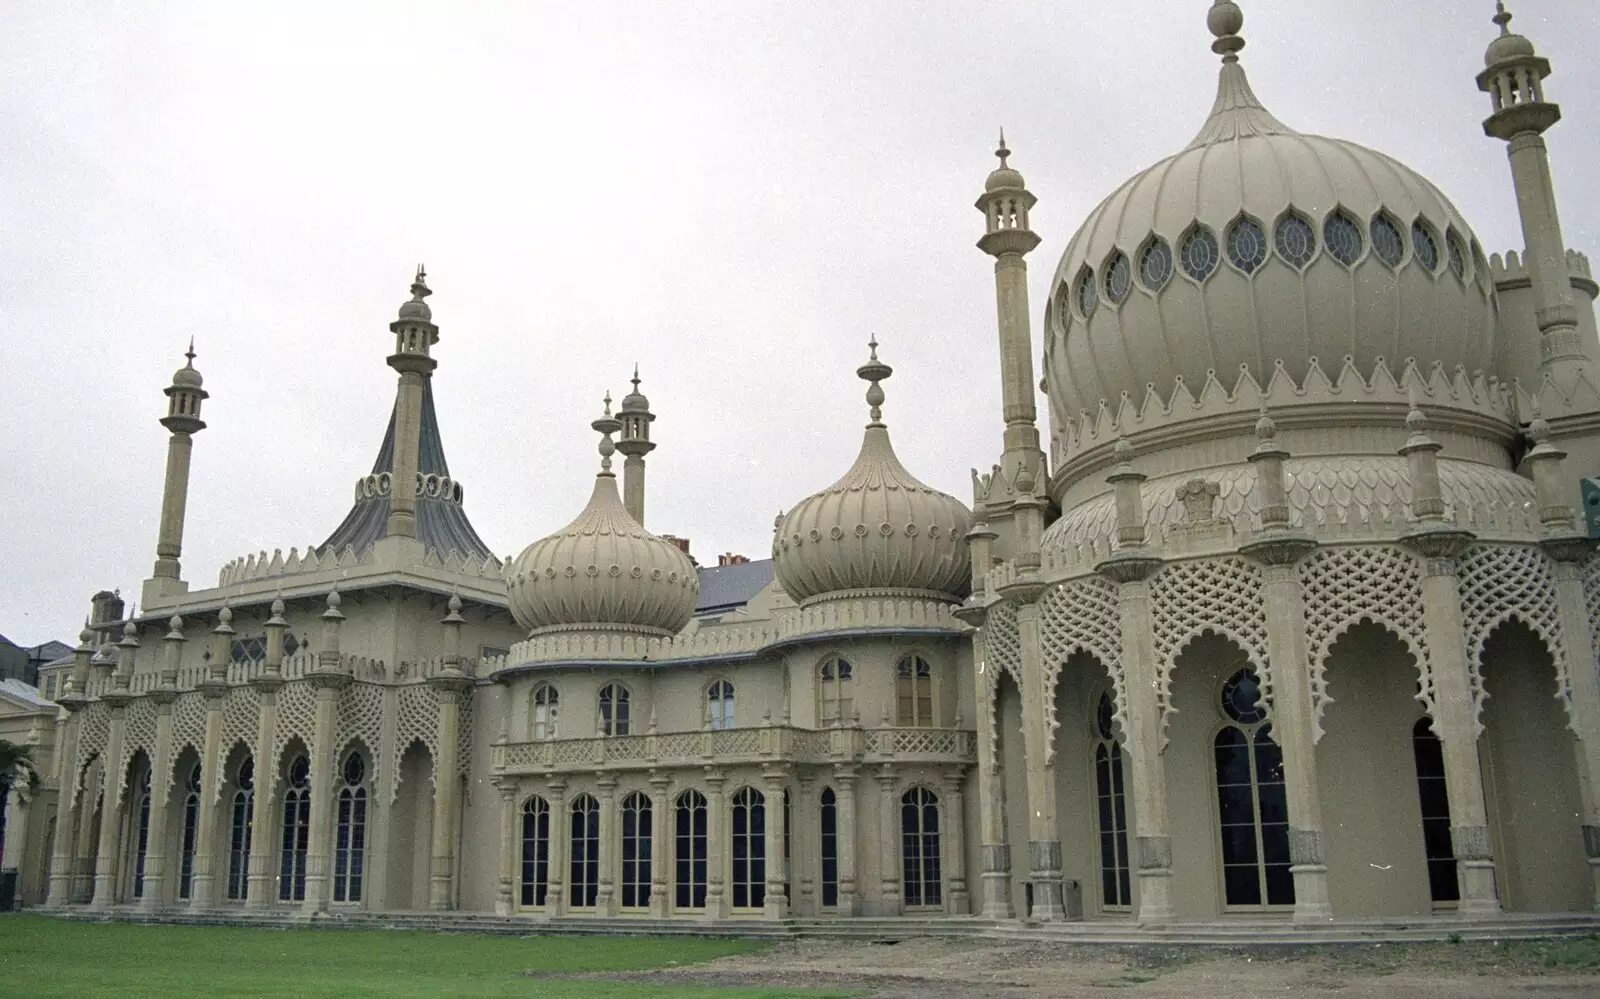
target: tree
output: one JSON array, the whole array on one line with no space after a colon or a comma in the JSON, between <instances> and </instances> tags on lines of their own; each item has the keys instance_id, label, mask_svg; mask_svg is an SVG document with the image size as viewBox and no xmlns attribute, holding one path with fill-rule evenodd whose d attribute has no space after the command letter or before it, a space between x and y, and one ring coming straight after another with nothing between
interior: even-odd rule
<instances>
[{"instance_id":1,"label":"tree","mask_svg":"<svg viewBox=\"0 0 1600 999\"><path fill-rule=\"evenodd\" d=\"M30 800L39 789L40 779L32 754L32 747L13 743L0 738L0 856L4 856L6 810L11 793L14 789L23 803Z\"/></svg>"}]
</instances>

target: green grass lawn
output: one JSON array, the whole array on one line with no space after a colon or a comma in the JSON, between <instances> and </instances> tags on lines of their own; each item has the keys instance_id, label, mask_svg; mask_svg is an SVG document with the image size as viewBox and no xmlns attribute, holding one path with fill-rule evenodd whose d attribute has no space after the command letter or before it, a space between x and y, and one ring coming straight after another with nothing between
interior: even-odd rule
<instances>
[{"instance_id":1,"label":"green grass lawn","mask_svg":"<svg viewBox=\"0 0 1600 999\"><path fill-rule=\"evenodd\" d=\"M511 937L326 929L282 930L248 928L81 923L37 916L0 916L0 997L26 999L218 999L225 997L293 997L297 999L364 999L550 997L581 999L783 999L846 995L839 992L654 986L609 981L550 978L536 973L637 970L700 962L763 949L761 944L734 940L567 937Z\"/></svg>"}]
</instances>

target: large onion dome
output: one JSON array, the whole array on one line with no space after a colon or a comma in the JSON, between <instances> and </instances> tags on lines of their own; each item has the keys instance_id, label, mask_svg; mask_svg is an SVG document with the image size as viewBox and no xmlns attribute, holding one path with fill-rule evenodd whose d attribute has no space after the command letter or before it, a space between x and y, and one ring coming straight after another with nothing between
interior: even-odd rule
<instances>
[{"instance_id":1,"label":"large onion dome","mask_svg":"<svg viewBox=\"0 0 1600 999\"><path fill-rule=\"evenodd\" d=\"M611 436L621 424L610 414L609 399L605 416L594 424L603 434L600 448L603 463L588 504L570 525L528 546L513 563L507 578L511 613L530 635L562 631L604 631L666 636L678 633L692 618L698 595L697 572L686 554L674 543L649 533L630 516L620 498L610 461L615 448Z\"/></svg>"},{"instance_id":2,"label":"large onion dome","mask_svg":"<svg viewBox=\"0 0 1600 999\"><path fill-rule=\"evenodd\" d=\"M803 500L777 520L773 547L774 569L786 592L801 605L829 598L887 591L959 601L969 589L970 569L966 535L971 525L971 512L959 501L918 481L896 457L880 410L885 397L879 383L893 373L890 367L877 359L874 341L870 360L857 373L871 384L866 396L872 412L858 457L848 472L831 486Z\"/></svg>"},{"instance_id":3,"label":"large onion dome","mask_svg":"<svg viewBox=\"0 0 1600 999\"><path fill-rule=\"evenodd\" d=\"M1439 361L1446 369L1491 370L1495 360L1494 320L1488 265L1470 228L1452 203L1427 179L1391 157L1348 141L1299 133L1272 116L1253 93L1239 60L1243 15L1233 0L1217 0L1207 20L1223 60L1215 106L1189 146L1128 180L1095 209L1067 247L1055 273L1046 316L1046 368L1054 421L1060 427L1106 402L1114 413L1124 393L1139 407L1152 389L1163 400L1173 397L1180 379L1192 394L1201 391L1211 373L1230 390L1244 369L1265 385L1279 361L1297 381L1316 357L1324 370L1338 370L1347 356L1368 376L1381 356L1396 371L1412 358L1423 372Z\"/></svg>"}]
</instances>

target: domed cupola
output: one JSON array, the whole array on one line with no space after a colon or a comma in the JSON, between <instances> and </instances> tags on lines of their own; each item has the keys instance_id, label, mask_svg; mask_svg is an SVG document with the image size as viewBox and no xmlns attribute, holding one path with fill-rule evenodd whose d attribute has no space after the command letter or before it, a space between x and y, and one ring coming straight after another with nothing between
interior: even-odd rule
<instances>
[{"instance_id":1,"label":"domed cupola","mask_svg":"<svg viewBox=\"0 0 1600 999\"><path fill-rule=\"evenodd\" d=\"M856 372L870 384L866 397L871 413L859 455L850 470L833 485L805 499L777 520L773 547L774 571L788 594L802 606L831 599L872 594L914 595L957 602L966 594L971 576L966 536L971 524L971 513L960 501L917 480L897 459L880 412L885 397L880 384L893 370L877 358L874 340L870 360Z\"/></svg>"},{"instance_id":2,"label":"domed cupola","mask_svg":"<svg viewBox=\"0 0 1600 999\"><path fill-rule=\"evenodd\" d=\"M1338 373L1348 357L1363 377L1372 377L1380 358L1395 373L1413 359L1420 370L1492 371L1497 353L1488 263L1464 218L1430 181L1398 161L1352 142L1297 132L1272 115L1255 95L1239 61L1244 15L1234 0L1216 0L1207 19L1222 64L1214 107L1190 145L1130 179L1095 208L1067 247L1055 274L1046 315L1046 370L1055 427L1069 427L1106 406L1114 418L1124 396L1138 410L1153 397L1164 407L1202 392L1213 377L1229 393L1246 373L1264 387L1281 364L1288 377L1302 383L1315 360L1324 373Z\"/></svg>"},{"instance_id":3,"label":"domed cupola","mask_svg":"<svg viewBox=\"0 0 1600 999\"><path fill-rule=\"evenodd\" d=\"M513 563L507 577L510 608L516 620L531 636L555 632L617 632L666 637L678 633L692 618L698 595L698 580L694 565L678 546L645 530L625 509L610 464L615 448L612 438L622 424L611 412L609 395L604 416L592 424L600 434L601 469L587 506L570 525L528 546Z\"/></svg>"}]
</instances>

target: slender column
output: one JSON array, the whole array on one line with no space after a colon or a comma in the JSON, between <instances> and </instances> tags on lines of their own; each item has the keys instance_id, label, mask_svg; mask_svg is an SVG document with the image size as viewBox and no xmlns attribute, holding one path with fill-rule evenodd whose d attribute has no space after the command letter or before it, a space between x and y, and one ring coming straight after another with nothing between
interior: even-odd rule
<instances>
[{"instance_id":1,"label":"slender column","mask_svg":"<svg viewBox=\"0 0 1600 999\"><path fill-rule=\"evenodd\" d=\"M71 903L85 905L91 903L94 884L94 874L93 865L97 858L97 840L94 823L97 807L103 811L103 802L105 798L105 769L102 765L99 786L85 786L80 801L80 819L74 852L71 897Z\"/></svg>"},{"instance_id":2,"label":"slender column","mask_svg":"<svg viewBox=\"0 0 1600 999\"><path fill-rule=\"evenodd\" d=\"M846 764L835 764L834 777L836 788L835 812L838 889L838 911L841 916L856 916L860 914L860 904L857 886L856 861L856 797L855 792L856 772L853 766Z\"/></svg>"},{"instance_id":3,"label":"slender column","mask_svg":"<svg viewBox=\"0 0 1600 999\"><path fill-rule=\"evenodd\" d=\"M517 797L518 789L515 780L501 776L493 782L499 794L500 814L500 842L499 865L495 913L499 916L511 916L514 911L514 894L520 881Z\"/></svg>"},{"instance_id":4,"label":"slender column","mask_svg":"<svg viewBox=\"0 0 1600 999\"><path fill-rule=\"evenodd\" d=\"M417 538L416 505L420 434L425 380L438 365L429 353L439 337L439 329L431 320L431 310L424 301L432 292L426 285L424 270L419 266L411 291L413 298L401 306L399 318L389 326L396 338L396 350L386 361L398 374L394 422L395 433L387 530L390 536Z\"/></svg>"},{"instance_id":5,"label":"slender column","mask_svg":"<svg viewBox=\"0 0 1600 999\"><path fill-rule=\"evenodd\" d=\"M820 856L817 841L819 830L819 818L815 812L815 776L808 774L797 778L797 798L790 802L791 815L790 832L791 882L797 886L797 899L790 899L792 913L801 916L815 916L818 911L816 892L816 863Z\"/></svg>"},{"instance_id":6,"label":"slender column","mask_svg":"<svg viewBox=\"0 0 1600 999\"><path fill-rule=\"evenodd\" d=\"M1004 772L996 753L995 714L999 709L997 702L997 675L987 671L978 677L977 690L987 703L979 706L977 731L982 871L981 876L982 914L985 919L1009 920L1015 917L1011 899L1011 855L1005 827L1005 795ZM986 656L986 631L980 627L973 636L976 662L983 662Z\"/></svg>"},{"instance_id":7,"label":"slender column","mask_svg":"<svg viewBox=\"0 0 1600 999\"><path fill-rule=\"evenodd\" d=\"M436 770L430 868L430 908L437 910L453 909L454 852L460 783L459 736L461 698L468 695L473 682L461 672L460 631L464 620L461 615L462 602L456 593L449 598L447 616L442 621L446 637L445 667L428 681L436 693L438 712L439 753Z\"/></svg>"},{"instance_id":8,"label":"slender column","mask_svg":"<svg viewBox=\"0 0 1600 999\"><path fill-rule=\"evenodd\" d=\"M93 633L86 627L80 635L80 644L74 651L74 663L67 691L58 700L67 713L57 757L58 811L51 863L51 879L46 905L52 908L62 908L73 901L73 884L77 865L76 842L76 826L88 823L88 816L92 811L78 792L77 752L82 726L81 712L89 704L84 692L89 672Z\"/></svg>"},{"instance_id":9,"label":"slender column","mask_svg":"<svg viewBox=\"0 0 1600 999\"><path fill-rule=\"evenodd\" d=\"M602 772L597 775L599 814L599 847L598 856L599 880L596 896L596 907L598 914L605 916L617 915L616 887L618 852L613 841L617 838L616 805L617 778L608 772Z\"/></svg>"},{"instance_id":10,"label":"slender column","mask_svg":"<svg viewBox=\"0 0 1600 999\"><path fill-rule=\"evenodd\" d=\"M571 819L566 810L566 782L559 778L552 778L547 783L547 796L551 810L548 879L546 913L553 918L567 915L566 878Z\"/></svg>"},{"instance_id":11,"label":"slender column","mask_svg":"<svg viewBox=\"0 0 1600 999\"><path fill-rule=\"evenodd\" d=\"M282 685L283 636L289 625L283 616L286 608L280 596L272 602L270 619L266 622L267 644L264 671L250 682L258 691L260 700L255 763L255 799L253 812L251 844L248 861L247 908L258 909L273 906L277 894L274 890L276 859L274 848L279 816L275 807L280 780L278 759L273 758L277 732L277 697Z\"/></svg>"},{"instance_id":12,"label":"slender column","mask_svg":"<svg viewBox=\"0 0 1600 999\"><path fill-rule=\"evenodd\" d=\"M670 910L668 886L668 875L671 853L669 842L671 835L669 789L672 777L653 770L649 778L652 808L651 853L651 883L649 909L652 918L666 918Z\"/></svg>"},{"instance_id":13,"label":"slender column","mask_svg":"<svg viewBox=\"0 0 1600 999\"><path fill-rule=\"evenodd\" d=\"M879 898L877 910L879 915L898 916L902 911L899 800L896 784L897 778L893 764L881 764L877 774L879 814L878 819L879 861Z\"/></svg>"},{"instance_id":14,"label":"slender column","mask_svg":"<svg viewBox=\"0 0 1600 999\"><path fill-rule=\"evenodd\" d=\"M727 853L723 841L730 826L725 813L725 775L718 771L708 768L706 772L707 796L707 888L705 918L714 920L728 918L728 903L725 885L725 866Z\"/></svg>"},{"instance_id":15,"label":"slender column","mask_svg":"<svg viewBox=\"0 0 1600 999\"><path fill-rule=\"evenodd\" d=\"M333 802L336 762L334 758L335 725L338 693L350 677L340 674L327 674L320 669L306 675L315 692L315 703L310 766L310 808L305 897L302 904L303 914L310 916L327 911L330 903Z\"/></svg>"},{"instance_id":16,"label":"slender column","mask_svg":"<svg viewBox=\"0 0 1600 999\"><path fill-rule=\"evenodd\" d=\"M1042 588L1036 584L1017 584L1006 587L1006 597L1019 600L1018 618L1023 684L1023 729L1027 766L1030 879L1033 885L1033 906L1029 917L1042 923L1066 919L1062 895L1062 857L1057 816L1056 777L1049 751L1051 733L1046 720L1053 691L1045 686L1037 597Z\"/></svg>"},{"instance_id":17,"label":"slender column","mask_svg":"<svg viewBox=\"0 0 1600 999\"><path fill-rule=\"evenodd\" d=\"M1594 642L1587 611L1581 564L1591 554L1588 539L1573 537L1566 546L1552 540L1544 546L1553 555L1558 605L1568 664L1567 671L1571 687L1569 707L1573 729L1579 734L1574 747L1579 772L1583 811L1580 824L1594 887L1594 907L1600 911L1600 672L1595 669Z\"/></svg>"},{"instance_id":18,"label":"slender column","mask_svg":"<svg viewBox=\"0 0 1600 999\"><path fill-rule=\"evenodd\" d=\"M969 915L971 911L966 875L964 790L965 776L961 767L955 767L945 773L944 814L941 842L943 857L941 868L945 872L946 892L946 912L951 915Z\"/></svg>"},{"instance_id":19,"label":"slender column","mask_svg":"<svg viewBox=\"0 0 1600 999\"><path fill-rule=\"evenodd\" d=\"M176 580L180 578L180 560L194 434L204 429L206 425L200 418L201 402L209 396L201 387L202 382L199 372L193 369L194 350L191 341L187 366L176 373L172 385L164 391L169 398L169 413L159 421L170 431L165 479L159 525L156 557L152 578Z\"/></svg>"},{"instance_id":20,"label":"slender column","mask_svg":"<svg viewBox=\"0 0 1600 999\"><path fill-rule=\"evenodd\" d=\"M144 872L143 892L140 901L140 910L153 913L166 906L165 893L167 847L167 824L172 783L172 711L177 692L174 688L161 687L150 694L157 706L156 745L152 765L150 814Z\"/></svg>"},{"instance_id":21,"label":"slender column","mask_svg":"<svg viewBox=\"0 0 1600 999\"><path fill-rule=\"evenodd\" d=\"M120 855L121 801L125 774L121 761L126 737L126 709L134 697L129 691L139 646L137 626L130 617L125 626L123 639L119 643L118 663L112 690L101 696L110 709L109 733L104 765L102 814L91 907L101 910L109 909L115 902L118 861Z\"/></svg>"},{"instance_id":22,"label":"slender column","mask_svg":"<svg viewBox=\"0 0 1600 999\"><path fill-rule=\"evenodd\" d=\"M219 622L212 632L212 647L206 677L198 686L206 698L206 717L203 750L201 756L201 788L196 828L196 841L189 906L192 911L201 911L215 904L216 828L221 788L220 771L224 765L220 746L224 703L229 688L226 679L227 666L231 660L234 631L231 626L232 610L225 605L219 612Z\"/></svg>"},{"instance_id":23,"label":"slender column","mask_svg":"<svg viewBox=\"0 0 1600 999\"><path fill-rule=\"evenodd\" d=\"M781 920L787 914L788 902L786 895L784 860L783 811L786 778L784 772L769 770L763 775L765 803L764 842L765 866L764 918Z\"/></svg>"}]
</instances>

